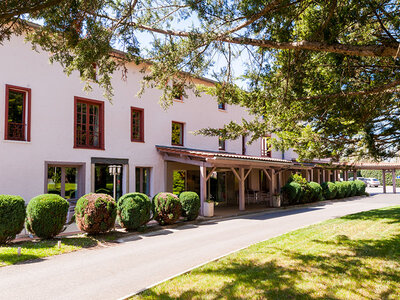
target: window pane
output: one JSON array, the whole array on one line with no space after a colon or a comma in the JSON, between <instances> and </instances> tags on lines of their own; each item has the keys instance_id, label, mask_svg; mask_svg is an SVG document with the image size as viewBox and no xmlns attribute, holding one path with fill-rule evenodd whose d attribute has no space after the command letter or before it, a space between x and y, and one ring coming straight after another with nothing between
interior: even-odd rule
<instances>
[{"instance_id":1,"label":"window pane","mask_svg":"<svg viewBox=\"0 0 400 300\"><path fill-rule=\"evenodd\" d=\"M135 171L135 177L136 185L135 183L136 187L136 192L142 192L140 188L141 188L140 184L141 178L141 168L136 168Z\"/></svg>"},{"instance_id":2,"label":"window pane","mask_svg":"<svg viewBox=\"0 0 400 300\"><path fill-rule=\"evenodd\" d=\"M61 195L61 167L49 166L48 169L47 188L47 193Z\"/></svg>"},{"instance_id":3,"label":"window pane","mask_svg":"<svg viewBox=\"0 0 400 300\"><path fill-rule=\"evenodd\" d=\"M8 127L7 138L13 140L25 140L25 117L24 119L25 109L24 107L25 103L25 92L9 90L8 101Z\"/></svg>"},{"instance_id":4,"label":"window pane","mask_svg":"<svg viewBox=\"0 0 400 300\"><path fill-rule=\"evenodd\" d=\"M179 195L184 191L185 191L186 184L185 180L186 176L186 171L182 170L183 171L173 171L173 193L177 195Z\"/></svg>"},{"instance_id":5,"label":"window pane","mask_svg":"<svg viewBox=\"0 0 400 300\"><path fill-rule=\"evenodd\" d=\"M132 140L137 140L139 141L143 139L141 132L142 132L141 128L143 125L144 124L141 124L142 113L144 112L137 110L132 110Z\"/></svg>"},{"instance_id":6,"label":"window pane","mask_svg":"<svg viewBox=\"0 0 400 300\"><path fill-rule=\"evenodd\" d=\"M183 124L173 122L172 125L172 131L171 144L174 145L183 145Z\"/></svg>"},{"instance_id":7,"label":"window pane","mask_svg":"<svg viewBox=\"0 0 400 300\"><path fill-rule=\"evenodd\" d=\"M109 165L105 164L95 164L95 193L104 193L109 195L113 197L114 186L113 181L113 176L109 172ZM121 165L121 171L120 175L116 175L116 202L122 195L122 190L123 166Z\"/></svg>"},{"instance_id":8,"label":"window pane","mask_svg":"<svg viewBox=\"0 0 400 300\"><path fill-rule=\"evenodd\" d=\"M100 147L100 105L77 102L77 113L76 136L76 144L79 146L96 147L96 148Z\"/></svg>"},{"instance_id":9,"label":"window pane","mask_svg":"<svg viewBox=\"0 0 400 300\"><path fill-rule=\"evenodd\" d=\"M77 168L71 167L67 167L69 168L65 168L65 198L68 199L74 199L78 197L78 172Z\"/></svg>"},{"instance_id":10,"label":"window pane","mask_svg":"<svg viewBox=\"0 0 400 300\"><path fill-rule=\"evenodd\" d=\"M142 193L149 195L149 169L147 168L143 168L143 176L142 189Z\"/></svg>"}]
</instances>

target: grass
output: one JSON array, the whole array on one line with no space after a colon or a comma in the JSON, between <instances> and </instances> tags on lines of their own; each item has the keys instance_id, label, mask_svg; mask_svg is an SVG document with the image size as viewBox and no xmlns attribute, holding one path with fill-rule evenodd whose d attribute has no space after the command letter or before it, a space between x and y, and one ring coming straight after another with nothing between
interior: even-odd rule
<instances>
[{"instance_id":1,"label":"grass","mask_svg":"<svg viewBox=\"0 0 400 300\"><path fill-rule=\"evenodd\" d=\"M360 213L328 221L289 233L252 246L236 253L205 265L152 288L131 299L400 299L400 206L388 208Z\"/></svg>"},{"instance_id":2,"label":"grass","mask_svg":"<svg viewBox=\"0 0 400 300\"><path fill-rule=\"evenodd\" d=\"M0 267L28 261L35 260L47 257L75 251L85 248L95 247L102 243L112 242L121 236L121 234L117 232L112 231L108 233L96 236L91 236L83 235L58 239L20 242L0 247ZM17 256L17 251L18 247L21 247L21 255ZM58 241L61 240L61 248L58 248Z\"/></svg>"}]
</instances>

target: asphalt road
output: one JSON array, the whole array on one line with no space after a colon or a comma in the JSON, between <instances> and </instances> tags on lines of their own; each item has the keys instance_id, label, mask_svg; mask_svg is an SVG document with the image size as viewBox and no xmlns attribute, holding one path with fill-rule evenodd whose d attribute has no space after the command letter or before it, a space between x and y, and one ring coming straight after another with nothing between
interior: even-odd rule
<instances>
[{"instance_id":1,"label":"asphalt road","mask_svg":"<svg viewBox=\"0 0 400 300\"><path fill-rule=\"evenodd\" d=\"M188 225L173 229L167 229L137 236L132 240L113 247L90 249L57 256L33 262L0 268L0 299L118 299L143 289L199 265L257 242L312 224L351 213L400 204L400 195L386 194L379 194L371 197L352 200L323 203L314 206L280 210L273 212L242 216L226 220L212 221L198 225Z\"/></svg>"}]
</instances>

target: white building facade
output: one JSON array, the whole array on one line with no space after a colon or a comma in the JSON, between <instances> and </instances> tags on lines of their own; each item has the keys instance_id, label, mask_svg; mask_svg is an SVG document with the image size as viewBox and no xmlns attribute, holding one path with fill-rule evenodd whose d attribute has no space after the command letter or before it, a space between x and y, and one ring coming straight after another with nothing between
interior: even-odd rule
<instances>
[{"instance_id":1,"label":"white building facade","mask_svg":"<svg viewBox=\"0 0 400 300\"><path fill-rule=\"evenodd\" d=\"M121 80L121 74L116 73L112 82L114 90L113 104L104 98L101 89L94 85L90 93L83 92L83 84L77 72L68 77L64 74L61 65L49 64L49 53L32 51L31 45L24 42L23 36L17 36L0 46L0 111L0 194L19 194L27 202L34 196L48 192L57 193L68 199L76 199L88 192L111 192L114 186L112 177L108 172L109 165L119 165L123 172L117 179L117 196L130 192L143 192L153 197L158 192L191 189L201 193L203 199L211 197L217 200L238 203L246 179L245 191L260 191L265 184L265 192L271 192L272 171L276 172L277 187L282 186L284 179L278 172L287 169L295 154L291 151L284 153L273 150L267 153L262 139L247 146L245 138L221 143L217 137L208 137L192 134L196 130L207 127L219 128L231 121L241 122L242 118L250 118L244 108L228 105L222 107L210 96L196 97L188 90L189 97L182 100L177 99L167 111L159 106L161 91L148 88L140 99L137 95L143 75L134 63L128 65L127 81ZM225 153L238 155L234 157L226 157L233 163L216 165L211 162ZM210 81L198 79L198 83L209 85ZM204 150L208 155L197 154ZM246 178L240 176L242 169Z\"/></svg>"}]
</instances>

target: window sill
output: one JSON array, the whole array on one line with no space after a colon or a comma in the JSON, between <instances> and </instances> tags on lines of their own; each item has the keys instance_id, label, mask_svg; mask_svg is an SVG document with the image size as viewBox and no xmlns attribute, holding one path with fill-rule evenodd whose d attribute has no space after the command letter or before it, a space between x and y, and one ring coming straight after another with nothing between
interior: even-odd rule
<instances>
[{"instance_id":1,"label":"window sill","mask_svg":"<svg viewBox=\"0 0 400 300\"><path fill-rule=\"evenodd\" d=\"M21 144L31 144L31 141L15 140L3 140L4 143L9 143L14 144L12 143Z\"/></svg>"},{"instance_id":2,"label":"window sill","mask_svg":"<svg viewBox=\"0 0 400 300\"><path fill-rule=\"evenodd\" d=\"M174 102L184 103L184 100L178 99L173 99Z\"/></svg>"},{"instance_id":3,"label":"window sill","mask_svg":"<svg viewBox=\"0 0 400 300\"><path fill-rule=\"evenodd\" d=\"M131 140L132 143L145 143L145 141L143 140Z\"/></svg>"},{"instance_id":4,"label":"window sill","mask_svg":"<svg viewBox=\"0 0 400 300\"><path fill-rule=\"evenodd\" d=\"M171 144L171 146L175 146L182 147L185 145L181 144Z\"/></svg>"},{"instance_id":5,"label":"window sill","mask_svg":"<svg viewBox=\"0 0 400 300\"><path fill-rule=\"evenodd\" d=\"M227 113L227 110L225 109L218 109L219 112L222 112Z\"/></svg>"},{"instance_id":6,"label":"window sill","mask_svg":"<svg viewBox=\"0 0 400 300\"><path fill-rule=\"evenodd\" d=\"M72 147L75 149L90 150L103 150L104 152L105 148L104 147L98 148L91 147L77 146Z\"/></svg>"}]
</instances>

